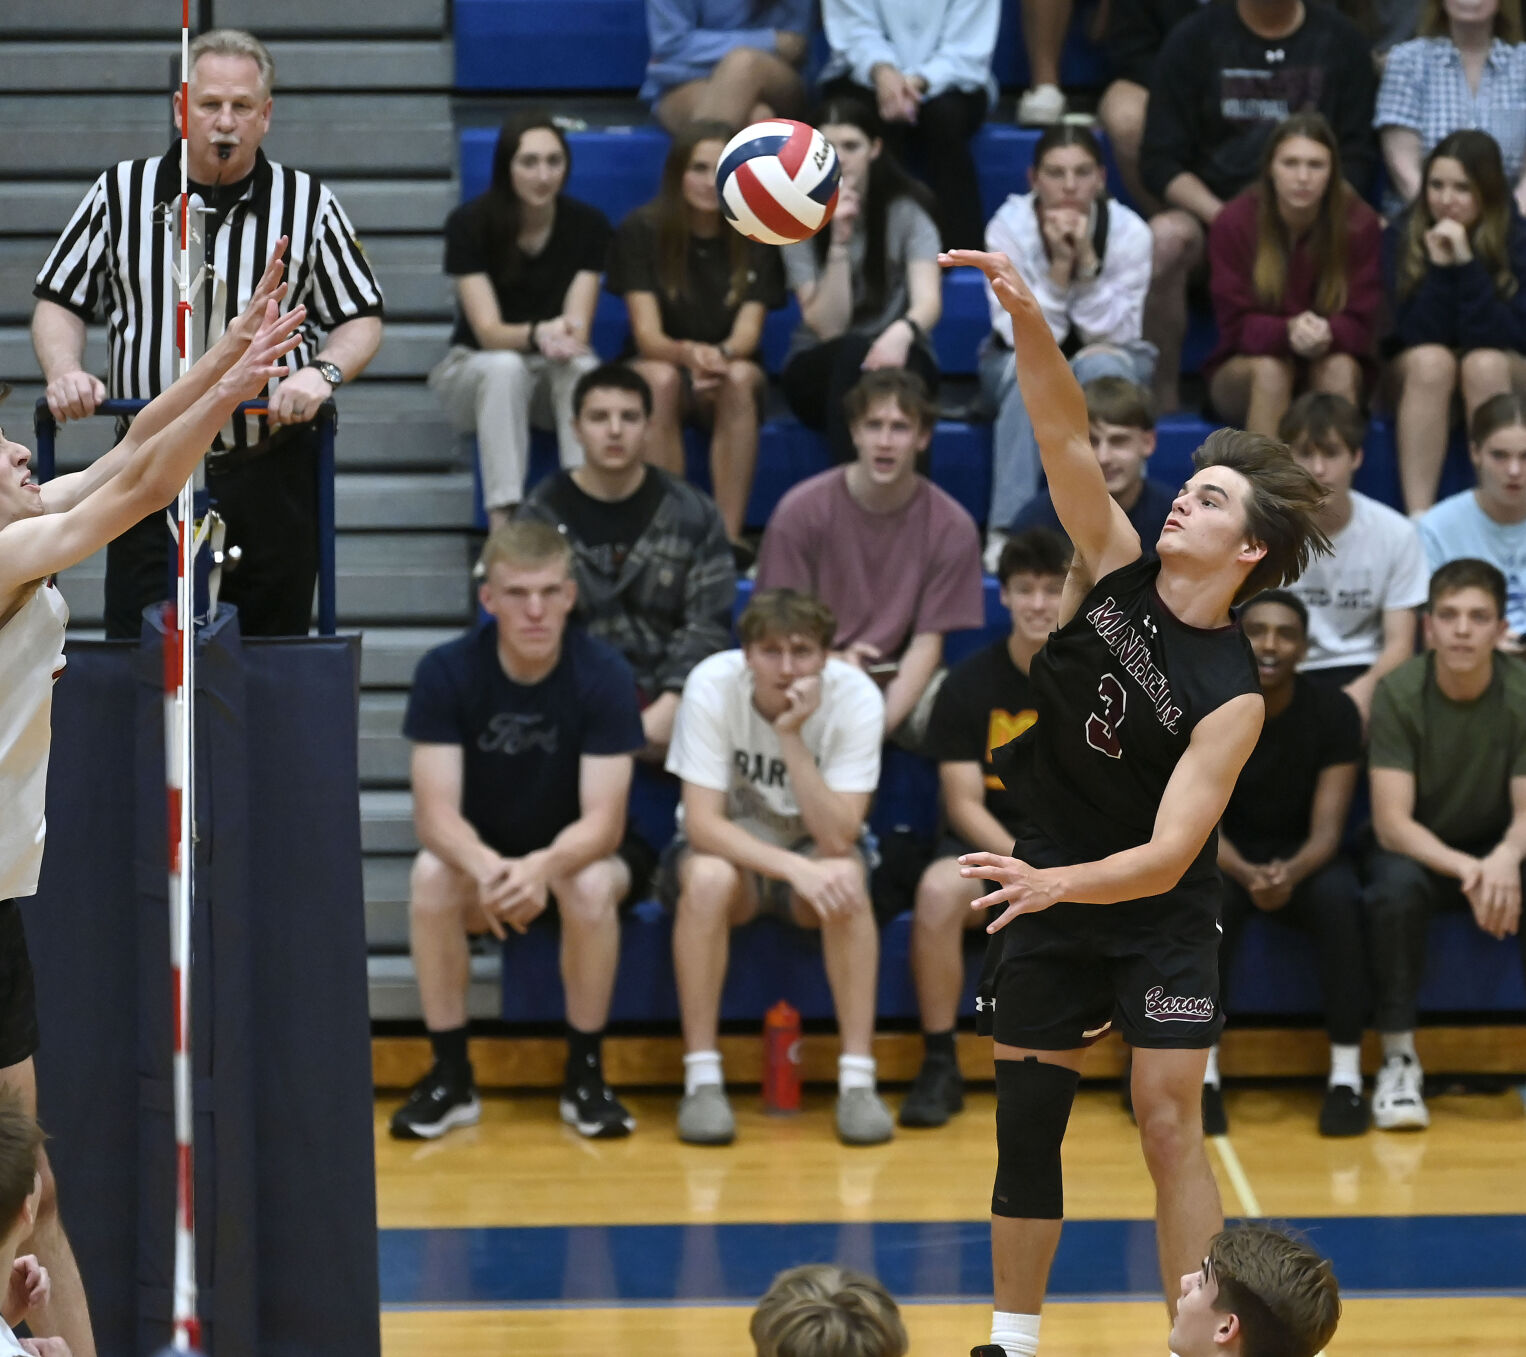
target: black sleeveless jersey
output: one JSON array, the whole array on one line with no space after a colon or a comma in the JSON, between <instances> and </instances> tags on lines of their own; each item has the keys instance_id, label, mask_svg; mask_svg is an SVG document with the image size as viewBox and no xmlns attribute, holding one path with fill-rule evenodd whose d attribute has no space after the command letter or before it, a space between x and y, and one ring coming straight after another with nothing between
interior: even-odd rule
<instances>
[{"instance_id":1,"label":"black sleeveless jersey","mask_svg":"<svg viewBox=\"0 0 1526 1357\"><path fill-rule=\"evenodd\" d=\"M996 769L1032 821L1075 861L1090 861L1140 845L1151 837L1161 798L1199 720L1237 696L1260 691L1253 653L1236 620L1220 629L1196 629L1177 620L1161 601L1155 587L1161 562L1142 557L1098 580L1067 625L1053 633L1033 661L1030 673L1038 716L1035 725L997 754ZM1184 875L1184 880L1215 867L1216 830Z\"/></svg>"}]
</instances>

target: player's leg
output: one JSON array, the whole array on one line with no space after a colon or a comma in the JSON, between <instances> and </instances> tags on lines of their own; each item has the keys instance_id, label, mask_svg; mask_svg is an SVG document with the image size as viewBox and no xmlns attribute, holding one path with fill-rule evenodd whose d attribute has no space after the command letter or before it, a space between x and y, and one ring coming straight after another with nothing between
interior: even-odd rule
<instances>
[{"instance_id":1,"label":"player's leg","mask_svg":"<svg viewBox=\"0 0 1526 1357\"><path fill-rule=\"evenodd\" d=\"M758 449L761 399L767 380L762 368L752 360L738 359L729 363L726 376L714 397L714 421L710 455L711 473L714 496L729 538L738 541L744 528L747 506L752 486Z\"/></svg>"},{"instance_id":2,"label":"player's leg","mask_svg":"<svg viewBox=\"0 0 1526 1357\"><path fill-rule=\"evenodd\" d=\"M1220 923L1223 930L1219 940L1218 961L1220 1007L1226 1015L1232 1011L1228 978L1240 948L1246 926L1252 915L1258 912L1245 888L1226 875L1222 886ZM1219 1047L1217 1041L1209 1050L1204 1071L1201 1112L1203 1130L1206 1135L1226 1134L1228 1130L1227 1113L1224 1104L1218 1057ZM1132 1087L1129 1101L1132 1107Z\"/></svg>"},{"instance_id":3,"label":"player's leg","mask_svg":"<svg viewBox=\"0 0 1526 1357\"><path fill-rule=\"evenodd\" d=\"M675 364L659 360L636 359L629 365L647 381L653 397L652 415L648 425L644 455L646 461L681 479L685 472L682 430L686 401L685 372Z\"/></svg>"}]
</instances>

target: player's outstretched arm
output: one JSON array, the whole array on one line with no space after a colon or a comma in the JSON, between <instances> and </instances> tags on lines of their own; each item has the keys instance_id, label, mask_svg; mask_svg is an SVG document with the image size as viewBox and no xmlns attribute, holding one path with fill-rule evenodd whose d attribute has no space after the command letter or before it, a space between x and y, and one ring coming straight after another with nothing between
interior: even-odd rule
<instances>
[{"instance_id":1,"label":"player's outstretched arm","mask_svg":"<svg viewBox=\"0 0 1526 1357\"><path fill-rule=\"evenodd\" d=\"M1139 556L1139 538L1123 511L1111 498L1089 439L1089 425L1084 396L1036 301L1006 254L956 249L938 256L944 267L969 266L982 270L1013 322L1016 370L1022 398L1032 422L1056 513L1093 580Z\"/></svg>"},{"instance_id":2,"label":"player's outstretched arm","mask_svg":"<svg viewBox=\"0 0 1526 1357\"><path fill-rule=\"evenodd\" d=\"M171 503L237 404L258 395L270 380L286 371L281 359L295 348L306 309L300 306L281 316L274 299L267 301L264 321L243 352L197 401L142 446L121 471L66 512L43 514L11 523L0 536L0 595L72 566L101 548L139 520Z\"/></svg>"}]
</instances>

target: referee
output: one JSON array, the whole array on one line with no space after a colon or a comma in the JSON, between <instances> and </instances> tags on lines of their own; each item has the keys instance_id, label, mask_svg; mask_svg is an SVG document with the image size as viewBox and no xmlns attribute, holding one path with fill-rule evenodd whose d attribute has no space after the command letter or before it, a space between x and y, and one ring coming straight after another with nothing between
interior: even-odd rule
<instances>
[{"instance_id":1,"label":"referee","mask_svg":"<svg viewBox=\"0 0 1526 1357\"><path fill-rule=\"evenodd\" d=\"M271 121L274 64L266 47L249 33L223 28L199 36L190 46L189 108L174 96L175 125L186 128L190 191L209 211L203 219L207 261L215 269L195 301L206 347L243 310L277 239L288 236L286 308L304 303L308 313L290 377L271 382L268 417L237 416L223 429L206 460L207 487L243 559L223 579L221 597L238 606L244 635L303 635L309 630L318 557L315 417L322 403L367 365L382 339L382 294L346 215L328 188L305 172L270 162L259 148ZM170 385L179 371L175 341L177 240L171 211L179 196L181 142L178 138L165 154L119 163L95 180L36 278L32 336L51 411L59 421L87 417L106 397L150 400ZM144 607L167 597L170 541L162 512L151 515L110 544L106 558L106 628L108 637L137 638ZM104 320L108 332L107 381L82 369L87 323Z\"/></svg>"}]
</instances>

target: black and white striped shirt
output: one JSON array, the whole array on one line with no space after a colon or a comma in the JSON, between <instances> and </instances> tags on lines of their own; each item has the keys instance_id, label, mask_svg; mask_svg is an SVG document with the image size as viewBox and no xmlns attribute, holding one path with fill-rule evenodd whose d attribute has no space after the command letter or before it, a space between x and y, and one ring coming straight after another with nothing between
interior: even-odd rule
<instances>
[{"instance_id":1,"label":"black and white striped shirt","mask_svg":"<svg viewBox=\"0 0 1526 1357\"><path fill-rule=\"evenodd\" d=\"M180 141L164 155L118 163L95 180L36 278L33 296L62 305L89 323L104 321L108 330L107 391L113 398L150 399L170 385L178 374L175 319L179 297L173 271L179 259L172 210L180 193ZM288 361L294 369L306 365L320 351L319 331L358 317L383 314L382 294L347 216L329 189L308 173L269 161L261 151L243 194L218 218L206 254L214 272L194 304L203 335L215 315L217 334L245 307L277 238L289 236L285 309L305 303L308 314L300 344ZM234 446L254 443L264 438L264 419L242 416L232 432Z\"/></svg>"}]
</instances>

